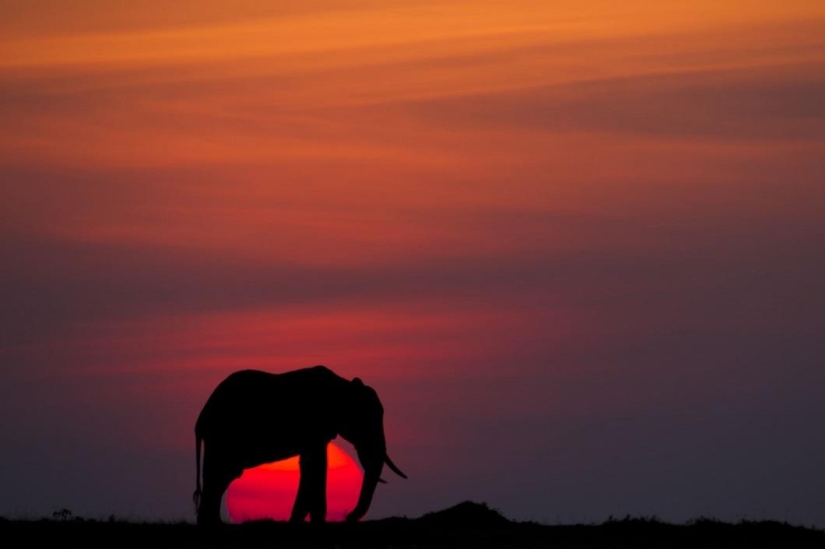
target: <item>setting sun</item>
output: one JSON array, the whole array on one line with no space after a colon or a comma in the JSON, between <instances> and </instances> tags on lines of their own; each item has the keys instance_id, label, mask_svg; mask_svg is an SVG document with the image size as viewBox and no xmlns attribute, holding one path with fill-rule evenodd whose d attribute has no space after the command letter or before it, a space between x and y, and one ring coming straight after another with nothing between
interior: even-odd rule
<instances>
[{"instance_id":1,"label":"setting sun","mask_svg":"<svg viewBox=\"0 0 825 549\"><path fill-rule=\"evenodd\" d=\"M232 483L226 493L226 509L231 522L238 523L253 520L268 519L285 521L289 519L298 488L299 480L299 457L289 459L267 464L246 470L241 477ZM361 469L353 459L333 442L327 446L328 465L327 488L327 521L342 521L347 513L353 510L356 504L362 479Z\"/></svg>"}]
</instances>

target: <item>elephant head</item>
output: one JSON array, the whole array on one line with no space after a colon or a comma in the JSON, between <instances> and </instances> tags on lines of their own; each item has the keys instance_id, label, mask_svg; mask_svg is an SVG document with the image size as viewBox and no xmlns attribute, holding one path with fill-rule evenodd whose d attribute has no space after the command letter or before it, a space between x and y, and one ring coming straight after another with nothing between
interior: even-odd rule
<instances>
[{"instance_id":1,"label":"elephant head","mask_svg":"<svg viewBox=\"0 0 825 549\"><path fill-rule=\"evenodd\" d=\"M383 424L383 407L375 390L365 384L358 378L354 378L346 389L338 431L340 436L352 444L355 449L364 472L363 481L357 504L354 510L346 516L348 521L358 521L368 512L378 481L382 482L381 473L385 462L393 472L406 479L406 475L392 462L387 453Z\"/></svg>"}]
</instances>

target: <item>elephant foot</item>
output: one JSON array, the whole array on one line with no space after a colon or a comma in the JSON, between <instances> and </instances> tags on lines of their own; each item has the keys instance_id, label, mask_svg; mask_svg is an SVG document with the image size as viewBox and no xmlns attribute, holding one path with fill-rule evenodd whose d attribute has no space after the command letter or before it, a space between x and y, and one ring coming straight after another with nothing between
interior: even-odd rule
<instances>
[{"instance_id":1,"label":"elephant foot","mask_svg":"<svg viewBox=\"0 0 825 549\"><path fill-rule=\"evenodd\" d=\"M223 524L220 514L220 505L210 504L210 500L206 500L200 506L197 513L197 519L196 521L198 526L211 527L219 526Z\"/></svg>"},{"instance_id":2,"label":"elephant foot","mask_svg":"<svg viewBox=\"0 0 825 549\"><path fill-rule=\"evenodd\" d=\"M203 527L216 527L222 525L223 523L219 516L214 516L210 513L199 513L197 516L197 525Z\"/></svg>"}]
</instances>

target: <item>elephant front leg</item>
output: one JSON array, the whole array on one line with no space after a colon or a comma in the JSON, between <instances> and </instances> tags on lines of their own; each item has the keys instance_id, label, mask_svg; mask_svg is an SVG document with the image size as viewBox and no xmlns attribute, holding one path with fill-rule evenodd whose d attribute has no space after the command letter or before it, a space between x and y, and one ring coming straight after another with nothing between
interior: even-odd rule
<instances>
[{"instance_id":1,"label":"elephant front leg","mask_svg":"<svg viewBox=\"0 0 825 549\"><path fill-rule=\"evenodd\" d=\"M290 520L294 522L302 522L309 513L312 523L325 523L326 509L327 444L323 443L306 450L301 453L299 461L300 465L300 478L298 491Z\"/></svg>"}]
</instances>

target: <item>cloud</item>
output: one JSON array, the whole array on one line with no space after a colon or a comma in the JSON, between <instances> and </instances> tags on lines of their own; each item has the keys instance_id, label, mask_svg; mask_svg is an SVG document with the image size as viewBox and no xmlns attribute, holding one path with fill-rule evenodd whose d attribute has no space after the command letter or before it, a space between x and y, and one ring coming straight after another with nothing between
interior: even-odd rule
<instances>
[{"instance_id":1,"label":"cloud","mask_svg":"<svg viewBox=\"0 0 825 549\"><path fill-rule=\"evenodd\" d=\"M798 66L716 71L684 72L613 78L488 94L469 95L410 103L403 107L426 123L444 127L557 132L602 132L678 139L705 138L721 140L777 140L822 141L825 137L825 109L819 99L825 92L825 79L820 77L825 67L818 63Z\"/></svg>"}]
</instances>

